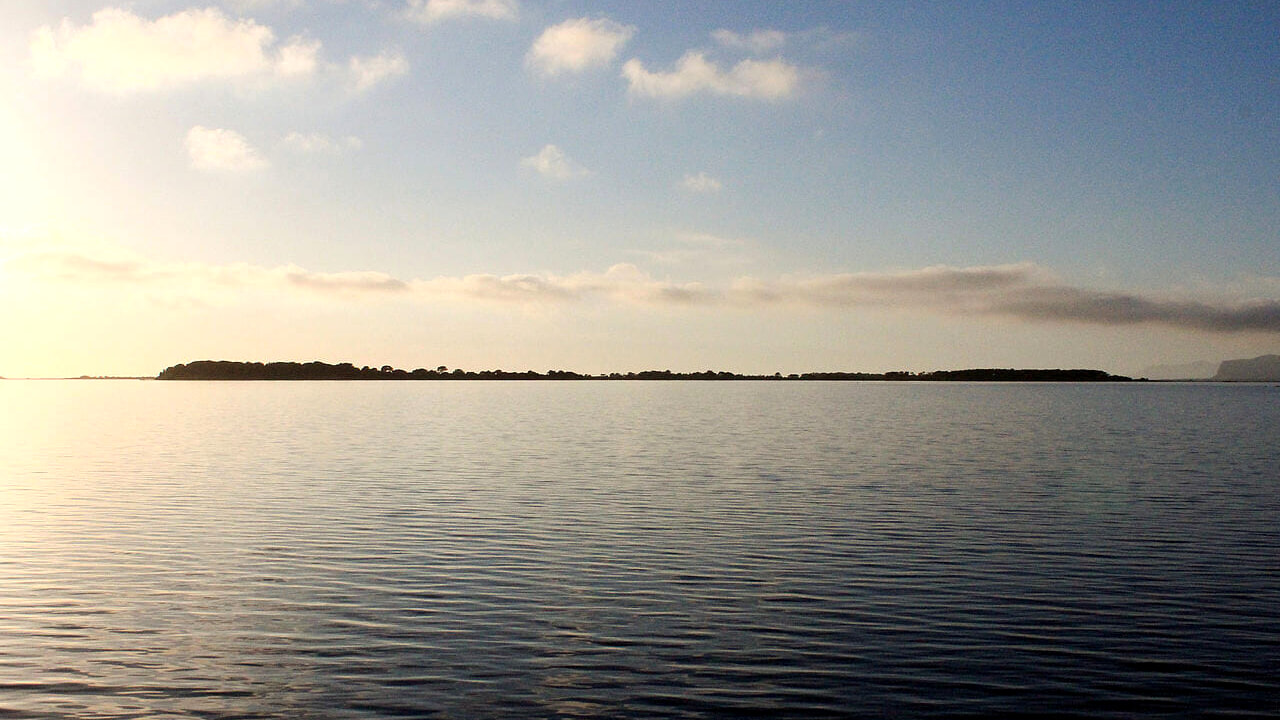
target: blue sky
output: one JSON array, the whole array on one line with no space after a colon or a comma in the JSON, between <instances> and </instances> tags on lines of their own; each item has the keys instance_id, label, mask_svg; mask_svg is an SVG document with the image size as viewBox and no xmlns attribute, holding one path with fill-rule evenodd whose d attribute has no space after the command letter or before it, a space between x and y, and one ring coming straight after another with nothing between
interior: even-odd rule
<instances>
[{"instance_id":1,"label":"blue sky","mask_svg":"<svg viewBox=\"0 0 1280 720\"><path fill-rule=\"evenodd\" d=\"M977 366L1086 366L1133 374L1148 366L1280 352L1280 13L1272 3L597 3L500 0L271 0L88 2L8 2L0 13L0 159L10 170L0 186L0 299L11 309L1 321L0 375L150 374L170 364L203 358L346 361L404 366L534 369L922 370Z\"/></svg>"}]
</instances>

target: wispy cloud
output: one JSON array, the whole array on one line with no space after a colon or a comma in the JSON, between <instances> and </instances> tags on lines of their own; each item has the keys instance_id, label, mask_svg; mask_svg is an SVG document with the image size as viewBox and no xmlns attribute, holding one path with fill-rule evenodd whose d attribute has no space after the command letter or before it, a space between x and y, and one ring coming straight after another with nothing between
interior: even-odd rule
<instances>
[{"instance_id":1,"label":"wispy cloud","mask_svg":"<svg viewBox=\"0 0 1280 720\"><path fill-rule=\"evenodd\" d=\"M726 29L718 29L711 33L712 40L720 47L726 50L757 55L766 55L778 53L785 47L795 50L804 50L820 52L830 52L858 45L864 39L858 33L834 31L828 27L820 26L805 30L783 31L772 29L760 29L742 33Z\"/></svg>"},{"instance_id":2,"label":"wispy cloud","mask_svg":"<svg viewBox=\"0 0 1280 720\"><path fill-rule=\"evenodd\" d=\"M302 38L293 38L279 45L272 30L251 20L229 18L216 8L190 9L151 21L119 8L108 8L95 12L89 25L77 26L67 19L57 28L46 26L33 32L29 52L36 72L50 78L77 72L87 86L104 92L121 93L161 90L202 81L253 80L307 76L316 72L320 43Z\"/></svg>"},{"instance_id":3,"label":"wispy cloud","mask_svg":"<svg viewBox=\"0 0 1280 720\"><path fill-rule=\"evenodd\" d=\"M228 0L229 6L241 13L263 9L279 7L292 10L303 6L305 0Z\"/></svg>"},{"instance_id":4,"label":"wispy cloud","mask_svg":"<svg viewBox=\"0 0 1280 720\"><path fill-rule=\"evenodd\" d=\"M799 303L843 307L866 306L932 306L962 311L981 311L985 306L1005 293L1028 286L1035 286L1048 280L1048 274L1033 264L1020 264L958 268L939 266L893 273L850 273L794 277L789 276L770 281L742 277L731 286L730 294L741 301L757 303Z\"/></svg>"},{"instance_id":5,"label":"wispy cloud","mask_svg":"<svg viewBox=\"0 0 1280 720\"><path fill-rule=\"evenodd\" d=\"M707 59L703 52L692 51L685 54L670 71L649 71L639 59L632 59L623 64L622 75L629 83L629 91L632 95L662 99L678 99L702 92L718 95L776 101L791 96L799 87L800 71L798 67L780 59L762 60L749 59L740 61L727 71L714 62Z\"/></svg>"},{"instance_id":6,"label":"wispy cloud","mask_svg":"<svg viewBox=\"0 0 1280 720\"><path fill-rule=\"evenodd\" d=\"M589 171L578 164L566 155L560 148L553 144L547 144L537 154L521 159L521 165L532 169L547 178L562 181L589 175Z\"/></svg>"},{"instance_id":7,"label":"wispy cloud","mask_svg":"<svg viewBox=\"0 0 1280 720\"><path fill-rule=\"evenodd\" d=\"M342 301L384 298L413 302L476 301L501 305L548 305L596 302L682 307L718 307L740 309L792 306L824 308L847 313L863 308L892 308L963 317L1005 317L1033 323L1074 323L1106 326L1155 325L1196 332L1221 333L1247 332L1280 333L1280 300L1265 299L1219 304L1076 287L1056 282L1051 273L1031 263L963 268L937 266L897 272L853 273L765 279L742 277L722 287L657 279L633 264L617 264L602 272L557 274L472 275L406 280L376 271L322 273L290 265L270 269L246 264L221 265L156 263L141 258L80 251L35 249L17 253L2 266L5 272L43 281L134 289L190 299L234 298L247 289ZM734 242L708 236L704 243Z\"/></svg>"},{"instance_id":8,"label":"wispy cloud","mask_svg":"<svg viewBox=\"0 0 1280 720\"><path fill-rule=\"evenodd\" d=\"M565 276L549 275L470 275L459 278L444 277L413 282L415 291L429 295L447 295L490 302L515 303L529 302L548 303L582 302L597 299L646 304L702 305L715 302L715 294L698 283L679 283L657 280L635 266L623 263L612 266L603 273L585 272Z\"/></svg>"},{"instance_id":9,"label":"wispy cloud","mask_svg":"<svg viewBox=\"0 0 1280 720\"><path fill-rule=\"evenodd\" d=\"M186 137L186 147L192 167L200 171L231 172L236 173L256 170L267 166L267 161L248 141L245 137L232 130L207 128L202 126L196 126L190 129Z\"/></svg>"},{"instance_id":10,"label":"wispy cloud","mask_svg":"<svg viewBox=\"0 0 1280 720\"><path fill-rule=\"evenodd\" d=\"M728 238L701 232L685 232L674 235L675 245L664 249L635 251L639 255L655 263L666 265L703 266L739 266L752 263L753 259L747 251L750 243L742 239Z\"/></svg>"},{"instance_id":11,"label":"wispy cloud","mask_svg":"<svg viewBox=\"0 0 1280 720\"><path fill-rule=\"evenodd\" d=\"M92 253L74 249L29 251L6 262L6 270L37 278L86 286L111 286L209 299L221 292L235 293L251 289L305 292L309 294L342 298L396 294L408 291L409 284L384 273L365 271L326 273L308 271L293 265L265 268L241 263L222 265L194 263L160 263L120 254Z\"/></svg>"},{"instance_id":12,"label":"wispy cloud","mask_svg":"<svg viewBox=\"0 0 1280 720\"><path fill-rule=\"evenodd\" d=\"M635 33L635 27L623 25L607 19L578 18L565 21L548 28L535 40L525 60L531 69L548 76L579 72L611 64L621 49Z\"/></svg>"},{"instance_id":13,"label":"wispy cloud","mask_svg":"<svg viewBox=\"0 0 1280 720\"><path fill-rule=\"evenodd\" d=\"M409 65L405 57L399 51L385 51L377 55L371 56L353 56L348 63L349 76L353 87L356 92L363 92L387 80L407 74Z\"/></svg>"},{"instance_id":14,"label":"wispy cloud","mask_svg":"<svg viewBox=\"0 0 1280 720\"><path fill-rule=\"evenodd\" d=\"M712 38L719 44L727 48L746 51L757 54L762 54L776 51L780 49L786 44L788 37L787 33L777 30L758 30L744 34L739 33L725 29L720 29L712 32Z\"/></svg>"},{"instance_id":15,"label":"wispy cloud","mask_svg":"<svg viewBox=\"0 0 1280 720\"><path fill-rule=\"evenodd\" d=\"M722 182L704 171L701 171L696 174L686 174L680 182L681 187L689 192L698 193L714 193L722 190Z\"/></svg>"},{"instance_id":16,"label":"wispy cloud","mask_svg":"<svg viewBox=\"0 0 1280 720\"><path fill-rule=\"evenodd\" d=\"M266 268L245 264L158 263L119 253L95 253L72 249L27 251L9 259L3 264L4 271L46 281L69 283L84 287L103 286L205 300L234 296L248 290L302 294L308 297L340 300L398 298L425 301L451 299L506 304L583 302L595 298L644 303L685 303L710 301L709 295L696 283L680 284L655 280L631 264L618 264L601 273L586 272L563 276L550 274L472 275L406 281L382 272L364 271L329 273L309 271L294 265Z\"/></svg>"},{"instance_id":17,"label":"wispy cloud","mask_svg":"<svg viewBox=\"0 0 1280 720\"><path fill-rule=\"evenodd\" d=\"M140 260L120 258L74 251L56 250L52 251L32 250L8 259L5 266L8 271L47 280L74 282L113 282L134 284L151 282L162 275L155 268Z\"/></svg>"},{"instance_id":18,"label":"wispy cloud","mask_svg":"<svg viewBox=\"0 0 1280 720\"><path fill-rule=\"evenodd\" d=\"M343 138L335 138L322 133L311 133L291 132L282 140L282 144L289 150L301 154L336 155L360 149L364 143L356 136L347 136Z\"/></svg>"},{"instance_id":19,"label":"wispy cloud","mask_svg":"<svg viewBox=\"0 0 1280 720\"><path fill-rule=\"evenodd\" d=\"M513 20L518 16L519 6L517 0L409 0L406 13L409 18L417 22L428 24L449 19L465 17L478 17L499 20Z\"/></svg>"},{"instance_id":20,"label":"wispy cloud","mask_svg":"<svg viewBox=\"0 0 1280 720\"><path fill-rule=\"evenodd\" d=\"M369 271L330 273L309 272L293 265L267 272L266 280L273 280L277 277L281 277L291 286L322 293L357 294L375 294L400 293L409 289L409 284L384 273Z\"/></svg>"}]
</instances>

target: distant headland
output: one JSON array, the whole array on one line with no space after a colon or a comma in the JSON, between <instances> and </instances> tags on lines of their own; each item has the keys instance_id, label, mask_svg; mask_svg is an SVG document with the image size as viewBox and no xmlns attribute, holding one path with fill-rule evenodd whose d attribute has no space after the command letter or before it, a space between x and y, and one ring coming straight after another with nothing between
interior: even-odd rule
<instances>
[{"instance_id":1,"label":"distant headland","mask_svg":"<svg viewBox=\"0 0 1280 720\"><path fill-rule=\"evenodd\" d=\"M1249 359L1228 360L1221 363L1217 372L1212 379L1218 381L1280 381L1280 355L1271 354Z\"/></svg>"},{"instance_id":2,"label":"distant headland","mask_svg":"<svg viewBox=\"0 0 1280 720\"><path fill-rule=\"evenodd\" d=\"M1220 362L1206 361L1189 362L1178 364L1154 365L1146 368L1140 373L1141 377L1157 380L1232 382L1280 382L1280 355L1268 354L1252 358L1224 360Z\"/></svg>"},{"instance_id":3,"label":"distant headland","mask_svg":"<svg viewBox=\"0 0 1280 720\"><path fill-rule=\"evenodd\" d=\"M409 372L386 365L376 368L368 366L358 367L351 363L330 364L322 362L250 362L202 360L168 367L156 377L160 380L224 380L245 381L330 380L694 380L809 381L886 381L1081 382L1126 382L1134 379L1089 369L1005 369L993 368L937 371L920 373L902 371L882 373L845 372L816 372L764 375L742 374L724 371L680 372L660 370L592 375L563 370L550 370L546 372L493 370L471 371L440 366L434 369L419 368Z\"/></svg>"}]
</instances>

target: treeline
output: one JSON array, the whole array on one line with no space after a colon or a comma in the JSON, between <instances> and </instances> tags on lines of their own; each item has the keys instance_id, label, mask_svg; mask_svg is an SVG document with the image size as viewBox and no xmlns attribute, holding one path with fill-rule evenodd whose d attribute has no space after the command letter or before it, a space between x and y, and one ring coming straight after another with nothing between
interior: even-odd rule
<instances>
[{"instance_id":1,"label":"treeline","mask_svg":"<svg viewBox=\"0 0 1280 720\"><path fill-rule=\"evenodd\" d=\"M937 371L919 374L891 372L885 374L884 379L889 380L962 381L1007 381L1038 382L1043 381L1076 382L1129 381L1133 378L1109 374L1104 371L1085 369L966 369L960 370Z\"/></svg>"},{"instance_id":2,"label":"treeline","mask_svg":"<svg viewBox=\"0 0 1280 720\"><path fill-rule=\"evenodd\" d=\"M843 372L820 372L762 375L741 374L723 371L708 371L684 373L664 370L589 375L563 370L513 372L501 370L468 371L440 366L434 369L420 368L408 371L387 365L377 368L368 366L358 367L350 363L330 364L322 362L247 362L202 360L166 368L156 378L162 380L748 380L773 381L796 380L806 381L825 380L853 381L876 380L911 381L1045 381L1074 382L1127 381L1131 378L1112 375L1099 370L977 369L917 373L905 372L873 373Z\"/></svg>"}]
</instances>

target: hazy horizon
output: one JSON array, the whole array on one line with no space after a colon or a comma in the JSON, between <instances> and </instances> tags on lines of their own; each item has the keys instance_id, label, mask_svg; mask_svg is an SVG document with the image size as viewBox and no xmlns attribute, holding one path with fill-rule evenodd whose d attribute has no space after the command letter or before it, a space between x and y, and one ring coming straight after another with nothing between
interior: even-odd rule
<instances>
[{"instance_id":1,"label":"hazy horizon","mask_svg":"<svg viewBox=\"0 0 1280 720\"><path fill-rule=\"evenodd\" d=\"M1190 5L857 4L538 2L527 0L153 0L8 2L0 17L0 157L8 171L0 182L0 377L144 376L192 360L384 362L397 367L562 368L590 374L647 369L746 373L924 371L966 368L1093 368L1135 377L1150 369L1280 353L1280 85L1280 9L1266 3Z\"/></svg>"}]
</instances>

